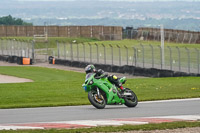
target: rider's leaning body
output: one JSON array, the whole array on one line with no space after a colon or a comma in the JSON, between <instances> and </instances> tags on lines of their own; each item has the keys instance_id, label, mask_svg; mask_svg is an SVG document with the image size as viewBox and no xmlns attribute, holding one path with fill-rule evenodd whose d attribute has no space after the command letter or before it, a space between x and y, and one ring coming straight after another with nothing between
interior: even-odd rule
<instances>
[{"instance_id":1,"label":"rider's leaning body","mask_svg":"<svg viewBox=\"0 0 200 133\"><path fill-rule=\"evenodd\" d=\"M85 69L86 75L86 79L92 75L90 74L94 74L95 72L95 77L99 77L103 75L108 77L108 79L110 82L114 84L123 91L125 90L125 89L119 81L120 80L116 77L118 76L113 75L109 75L109 77L108 74L103 71L102 69L98 69L97 72L94 65L87 65Z\"/></svg>"}]
</instances>

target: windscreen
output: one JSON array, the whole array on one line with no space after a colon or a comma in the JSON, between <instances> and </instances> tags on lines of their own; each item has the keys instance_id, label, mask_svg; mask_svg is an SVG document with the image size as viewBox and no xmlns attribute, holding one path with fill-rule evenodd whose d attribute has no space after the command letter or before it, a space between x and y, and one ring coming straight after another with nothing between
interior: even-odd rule
<instances>
[{"instance_id":1,"label":"windscreen","mask_svg":"<svg viewBox=\"0 0 200 133\"><path fill-rule=\"evenodd\" d=\"M94 74L92 73L88 73L86 76L86 80L92 76Z\"/></svg>"}]
</instances>

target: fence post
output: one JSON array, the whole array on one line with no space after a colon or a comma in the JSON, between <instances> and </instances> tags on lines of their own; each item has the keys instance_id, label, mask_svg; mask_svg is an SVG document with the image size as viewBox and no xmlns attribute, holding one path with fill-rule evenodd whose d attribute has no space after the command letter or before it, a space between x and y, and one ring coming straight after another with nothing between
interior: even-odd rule
<instances>
[{"instance_id":1,"label":"fence post","mask_svg":"<svg viewBox=\"0 0 200 133\"><path fill-rule=\"evenodd\" d=\"M59 43L60 42L56 41L57 45L57 52L58 60L60 57L60 50Z\"/></svg>"},{"instance_id":2,"label":"fence post","mask_svg":"<svg viewBox=\"0 0 200 133\"><path fill-rule=\"evenodd\" d=\"M117 45L117 46L119 50L119 66L121 66L121 50L119 45Z\"/></svg>"},{"instance_id":3,"label":"fence post","mask_svg":"<svg viewBox=\"0 0 200 133\"><path fill-rule=\"evenodd\" d=\"M90 63L92 63L92 47L90 43L88 43L88 44L90 48Z\"/></svg>"},{"instance_id":4,"label":"fence post","mask_svg":"<svg viewBox=\"0 0 200 133\"><path fill-rule=\"evenodd\" d=\"M7 47L7 55L11 54L10 53L10 49L9 40L7 40L7 45L6 43Z\"/></svg>"},{"instance_id":5,"label":"fence post","mask_svg":"<svg viewBox=\"0 0 200 133\"><path fill-rule=\"evenodd\" d=\"M13 52L13 42L11 38L10 40L10 56L12 56Z\"/></svg>"},{"instance_id":6,"label":"fence post","mask_svg":"<svg viewBox=\"0 0 200 133\"><path fill-rule=\"evenodd\" d=\"M30 52L29 49L30 51L30 47L29 44L30 46L30 41L27 42L28 46L28 58L30 58Z\"/></svg>"},{"instance_id":7,"label":"fence post","mask_svg":"<svg viewBox=\"0 0 200 133\"><path fill-rule=\"evenodd\" d=\"M2 55L6 55L4 54L5 52L5 46L4 42L5 42L2 38Z\"/></svg>"},{"instance_id":8,"label":"fence post","mask_svg":"<svg viewBox=\"0 0 200 133\"><path fill-rule=\"evenodd\" d=\"M106 52L105 45L103 43L102 45L104 48L104 62L106 65Z\"/></svg>"},{"instance_id":9,"label":"fence post","mask_svg":"<svg viewBox=\"0 0 200 133\"><path fill-rule=\"evenodd\" d=\"M134 52L133 58L134 60L135 66L136 68L137 62L137 51L135 47L132 47ZM133 66L133 63L132 64Z\"/></svg>"},{"instance_id":10,"label":"fence post","mask_svg":"<svg viewBox=\"0 0 200 133\"><path fill-rule=\"evenodd\" d=\"M150 43L149 47L150 45L152 52L152 68L154 68L154 50L152 45Z\"/></svg>"},{"instance_id":11,"label":"fence post","mask_svg":"<svg viewBox=\"0 0 200 133\"><path fill-rule=\"evenodd\" d=\"M23 49L23 40L20 39L21 51L21 57L23 57L24 50Z\"/></svg>"},{"instance_id":12,"label":"fence post","mask_svg":"<svg viewBox=\"0 0 200 133\"><path fill-rule=\"evenodd\" d=\"M85 61L85 45L86 44L82 43L83 47L84 59L84 63Z\"/></svg>"},{"instance_id":13,"label":"fence post","mask_svg":"<svg viewBox=\"0 0 200 133\"><path fill-rule=\"evenodd\" d=\"M12 55L13 56L15 56L15 39L13 39L12 42L12 52L13 50Z\"/></svg>"},{"instance_id":14,"label":"fence post","mask_svg":"<svg viewBox=\"0 0 200 133\"><path fill-rule=\"evenodd\" d=\"M190 74L190 50L187 48L185 48L187 52L188 56L188 71Z\"/></svg>"},{"instance_id":15,"label":"fence post","mask_svg":"<svg viewBox=\"0 0 200 133\"><path fill-rule=\"evenodd\" d=\"M169 31L168 34L169 35L168 38L168 42L170 42L171 37L171 33Z\"/></svg>"},{"instance_id":16,"label":"fence post","mask_svg":"<svg viewBox=\"0 0 200 133\"><path fill-rule=\"evenodd\" d=\"M153 36L154 34L154 42L156 40L157 32L154 31L153 34L154 32Z\"/></svg>"},{"instance_id":17,"label":"fence post","mask_svg":"<svg viewBox=\"0 0 200 133\"><path fill-rule=\"evenodd\" d=\"M177 47L176 47L178 51L178 55L179 67L179 71L181 71L181 64L180 53L180 49Z\"/></svg>"},{"instance_id":18,"label":"fence post","mask_svg":"<svg viewBox=\"0 0 200 133\"><path fill-rule=\"evenodd\" d=\"M110 43L109 45L111 49L111 55L112 67L113 65L113 47Z\"/></svg>"},{"instance_id":19,"label":"fence post","mask_svg":"<svg viewBox=\"0 0 200 133\"><path fill-rule=\"evenodd\" d=\"M141 43L140 45L142 48L142 54L143 58L142 56L143 60L143 69L145 65L144 66L145 62L144 57L144 47Z\"/></svg>"},{"instance_id":20,"label":"fence post","mask_svg":"<svg viewBox=\"0 0 200 133\"><path fill-rule=\"evenodd\" d=\"M70 43L71 51L71 61L73 61L73 47L72 43Z\"/></svg>"},{"instance_id":21,"label":"fence post","mask_svg":"<svg viewBox=\"0 0 200 133\"><path fill-rule=\"evenodd\" d=\"M32 43L32 60L34 64L35 59L34 55L35 51L34 50L35 46L35 42L33 40Z\"/></svg>"},{"instance_id":22,"label":"fence post","mask_svg":"<svg viewBox=\"0 0 200 133\"><path fill-rule=\"evenodd\" d=\"M172 54L171 47L167 46L168 50L169 48L170 56L170 70L172 70Z\"/></svg>"},{"instance_id":23,"label":"fence post","mask_svg":"<svg viewBox=\"0 0 200 133\"><path fill-rule=\"evenodd\" d=\"M198 38L198 34L196 34L196 37L194 43L195 45Z\"/></svg>"},{"instance_id":24,"label":"fence post","mask_svg":"<svg viewBox=\"0 0 200 133\"><path fill-rule=\"evenodd\" d=\"M78 47L79 44L77 42L77 61L79 61L79 45Z\"/></svg>"},{"instance_id":25,"label":"fence post","mask_svg":"<svg viewBox=\"0 0 200 133\"><path fill-rule=\"evenodd\" d=\"M162 62L162 50L161 46L157 46L160 48L160 58L161 64L160 62L161 66L161 69L163 69Z\"/></svg>"},{"instance_id":26,"label":"fence post","mask_svg":"<svg viewBox=\"0 0 200 133\"><path fill-rule=\"evenodd\" d=\"M189 42L188 42L190 45L193 35L193 34L191 32Z\"/></svg>"},{"instance_id":27,"label":"fence post","mask_svg":"<svg viewBox=\"0 0 200 133\"><path fill-rule=\"evenodd\" d=\"M64 47L63 51L64 49L63 53L64 51L64 58L66 61L66 44L67 43L63 42Z\"/></svg>"},{"instance_id":28,"label":"fence post","mask_svg":"<svg viewBox=\"0 0 200 133\"><path fill-rule=\"evenodd\" d=\"M23 44L23 47L24 57L26 57L26 51L25 44L25 40L22 40Z\"/></svg>"},{"instance_id":29,"label":"fence post","mask_svg":"<svg viewBox=\"0 0 200 133\"><path fill-rule=\"evenodd\" d=\"M179 33L177 35L176 43L178 43Z\"/></svg>"},{"instance_id":30,"label":"fence post","mask_svg":"<svg viewBox=\"0 0 200 133\"><path fill-rule=\"evenodd\" d=\"M199 74L199 62L200 64L199 59L199 51L196 47L195 49L197 53L197 71Z\"/></svg>"},{"instance_id":31,"label":"fence post","mask_svg":"<svg viewBox=\"0 0 200 133\"><path fill-rule=\"evenodd\" d=\"M16 38L17 51L16 55L19 56L20 54L20 53L19 50L20 52L19 46L19 42ZM29 42L32 47L32 41ZM31 48L31 47L30 46L30 48Z\"/></svg>"},{"instance_id":32,"label":"fence post","mask_svg":"<svg viewBox=\"0 0 200 133\"><path fill-rule=\"evenodd\" d=\"M186 35L186 33L183 33L184 35L182 42L182 45L184 43Z\"/></svg>"},{"instance_id":33,"label":"fence post","mask_svg":"<svg viewBox=\"0 0 200 133\"><path fill-rule=\"evenodd\" d=\"M128 66L128 50L127 46L124 45L124 46L126 50L127 63Z\"/></svg>"},{"instance_id":34,"label":"fence post","mask_svg":"<svg viewBox=\"0 0 200 133\"><path fill-rule=\"evenodd\" d=\"M97 52L97 63L99 63L99 51L98 44L95 43Z\"/></svg>"},{"instance_id":35,"label":"fence post","mask_svg":"<svg viewBox=\"0 0 200 133\"><path fill-rule=\"evenodd\" d=\"M1 44L0 42L1 46L2 55L4 55L3 52L3 39L1 37L0 40Z\"/></svg>"},{"instance_id":36,"label":"fence post","mask_svg":"<svg viewBox=\"0 0 200 133\"><path fill-rule=\"evenodd\" d=\"M26 58L28 53L27 48L27 44L26 40L24 40L25 52L25 56Z\"/></svg>"}]
</instances>

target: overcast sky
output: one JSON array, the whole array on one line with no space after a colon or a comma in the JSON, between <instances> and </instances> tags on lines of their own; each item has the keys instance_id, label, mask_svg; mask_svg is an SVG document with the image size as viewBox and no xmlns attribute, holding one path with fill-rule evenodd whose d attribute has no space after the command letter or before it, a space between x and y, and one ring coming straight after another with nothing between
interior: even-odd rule
<instances>
[{"instance_id":1,"label":"overcast sky","mask_svg":"<svg viewBox=\"0 0 200 133\"><path fill-rule=\"evenodd\" d=\"M98 1L127 1L134 2L138 1L136 2L144 1L148 2L149 1L153 1L151 2L156 1L192 1L190 2L195 1L200 1L200 0L95 0ZM16 0L19 1L96 1L94 0Z\"/></svg>"}]
</instances>

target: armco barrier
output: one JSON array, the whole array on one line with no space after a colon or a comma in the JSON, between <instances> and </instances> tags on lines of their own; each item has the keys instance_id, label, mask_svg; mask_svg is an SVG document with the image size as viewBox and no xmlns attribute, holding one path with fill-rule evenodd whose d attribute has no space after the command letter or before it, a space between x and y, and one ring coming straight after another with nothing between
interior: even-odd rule
<instances>
[{"instance_id":1,"label":"armco barrier","mask_svg":"<svg viewBox=\"0 0 200 133\"><path fill-rule=\"evenodd\" d=\"M200 76L200 74L189 73L181 72L177 72L169 70L164 70L153 68L144 68L132 66L124 65L126 66L119 66L103 64L94 64L97 70L98 69L102 69L107 72L125 73L132 75L138 76L155 77L173 77L190 76ZM74 61L59 59L55 59L55 64L63 65L68 66L75 67L84 68L91 63L86 62L82 62Z\"/></svg>"}]
</instances>

